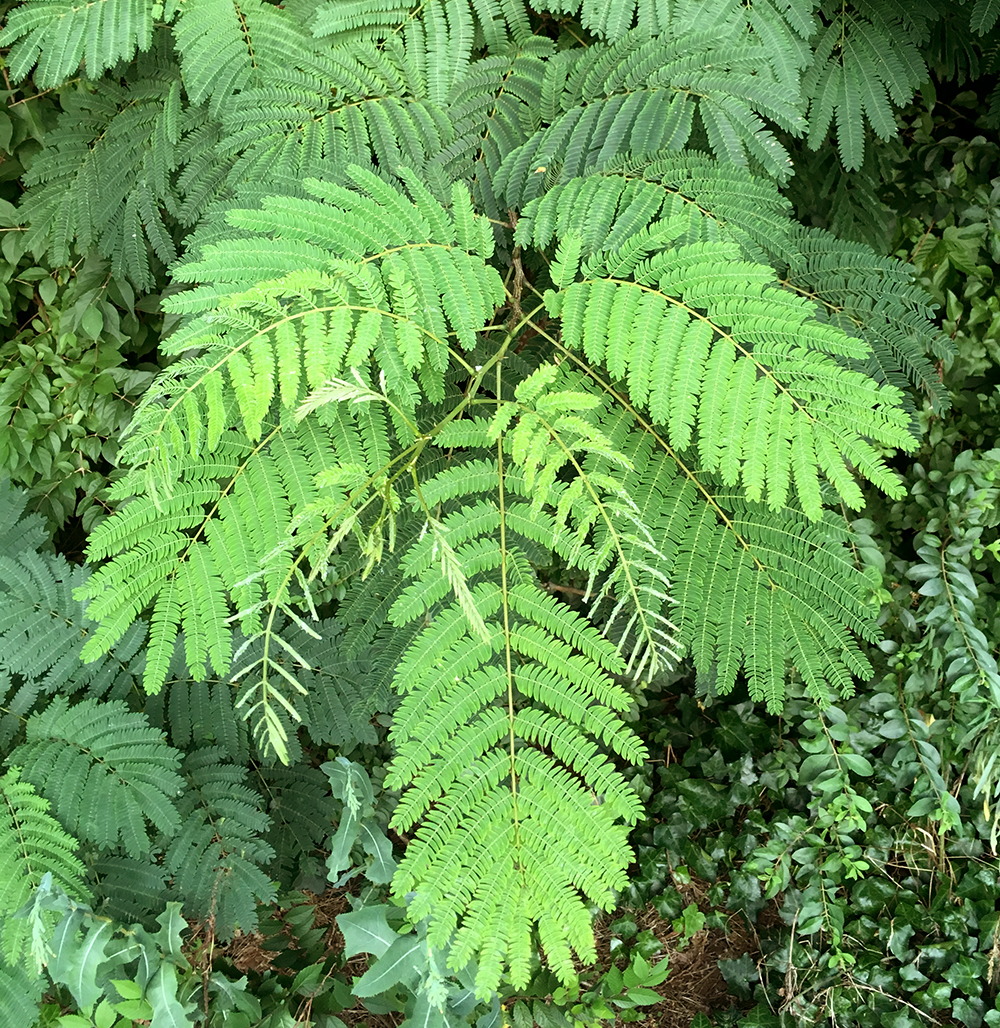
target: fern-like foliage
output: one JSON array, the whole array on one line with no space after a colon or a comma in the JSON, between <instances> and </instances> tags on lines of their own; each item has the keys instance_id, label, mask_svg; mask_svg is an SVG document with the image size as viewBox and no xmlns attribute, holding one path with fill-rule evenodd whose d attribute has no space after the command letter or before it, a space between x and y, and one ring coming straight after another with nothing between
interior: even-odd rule
<instances>
[{"instance_id":1,"label":"fern-like foliage","mask_svg":"<svg viewBox=\"0 0 1000 1028\"><path fill-rule=\"evenodd\" d=\"M93 869L95 905L101 915L126 923L137 922L151 923L152 916L161 912L167 897L167 874L162 864L155 862L160 854L149 853L144 857L130 857L117 850L104 853L94 861Z\"/></svg>"},{"instance_id":2,"label":"fern-like foliage","mask_svg":"<svg viewBox=\"0 0 1000 1028\"><path fill-rule=\"evenodd\" d=\"M29 971L21 965L11 965L0 961L0 1009L4 1010L8 1017L17 1019L15 1023L29 1024L37 1017L38 1007L45 989L45 979Z\"/></svg>"},{"instance_id":3,"label":"fern-like foliage","mask_svg":"<svg viewBox=\"0 0 1000 1028\"><path fill-rule=\"evenodd\" d=\"M87 580L87 570L71 566L64 558L25 547L21 553L0 555L0 594L4 601L0 619L0 669L7 677L7 700L0 724L0 739L8 743L21 731L21 720L39 697L60 690L66 692L85 690L92 695L120 698L135 684L128 668L145 636L145 624L139 620L126 631L116 649L105 658L87 666L79 662L84 639L97 625L85 613L84 603L73 599L72 592Z\"/></svg>"},{"instance_id":4,"label":"fern-like foliage","mask_svg":"<svg viewBox=\"0 0 1000 1028\"><path fill-rule=\"evenodd\" d=\"M68 0L37 0L12 11L0 38L0 46L12 46L7 61L13 77L19 80L35 66L34 79L41 88L49 88L60 84L76 73L82 62L86 64L88 73L95 78L121 60L131 60L136 50L148 50L152 41L156 6L149 0L102 0L98 3L77 5Z\"/></svg>"},{"instance_id":5,"label":"fern-like foliage","mask_svg":"<svg viewBox=\"0 0 1000 1028\"><path fill-rule=\"evenodd\" d=\"M861 358L866 346L852 352L849 342L813 319L810 304L774 287L772 269L740 261L738 247L724 243L696 243L660 249L686 231L686 222L657 224L657 236L618 246L612 217L611 234L595 254L569 223L552 272L555 284L563 288L546 296L547 309L563 319L563 340L569 349L583 352L592 364L605 364L613 379L627 381L631 401L649 410L653 423L665 425L671 447L684 451L696 438L701 468L731 484L741 480L749 501L765 499L773 511L785 506L792 484L807 517L818 518L823 504L816 470L824 472L853 508L863 500L844 463L864 468L869 478L891 492L896 485L868 438L893 445L908 445L893 396L860 374L852 381L830 352ZM598 180L592 203L578 208L591 236L605 210L631 215L632 198L622 204L620 184ZM548 244L548 225L538 230L529 204L515 238ZM783 440L778 448L769 450L763 440ZM555 210L558 193L545 198Z\"/></svg>"},{"instance_id":6,"label":"fern-like foliage","mask_svg":"<svg viewBox=\"0 0 1000 1028\"><path fill-rule=\"evenodd\" d=\"M452 35L460 33L472 39L474 29L480 31L487 45L492 49L506 43L507 33L521 43L532 33L526 7L520 0L473 0L469 6L464 3L448 4L435 0L429 4L417 6L393 0L354 0L350 3L338 3L334 0L325 0L315 6L310 26L315 35L331 37L338 42L348 42L357 39L388 39L400 33L423 31L430 36L442 36L450 27Z\"/></svg>"},{"instance_id":7,"label":"fern-like foliage","mask_svg":"<svg viewBox=\"0 0 1000 1028\"><path fill-rule=\"evenodd\" d=\"M236 612L247 635L261 633L260 602L294 572L286 534L295 517L302 537L316 524L311 511L353 502L352 479L389 488L390 426L408 432L420 383L432 397L443 398L450 332L468 349L475 344L475 327L489 317L502 295L499 277L477 253L492 251L492 236L473 215L467 194L457 187L452 211L445 209L413 178L419 207L359 167L354 173L370 194L369 198L328 183L311 187L329 203L275 198L262 212L232 212L230 221L263 234L290 220L301 227L279 246L264 252L251 240L216 244L187 275L219 275L222 281L272 279L274 284L230 295L240 346L216 327L214 314L196 320L176 339L198 340L206 355L174 364L172 378L183 386L183 400L155 403L171 385L147 395L136 419L145 427L129 445L134 460L156 456L145 472L153 493L130 503L111 529L93 538L94 557L157 540L157 567L130 596L115 588L115 575L132 573L116 562L97 572L82 590L93 602L89 612L105 622L85 648L85 660L125 632L137 613L155 598L145 685L154 692L165 678L178 628L184 627L189 666L226 671L232 658L228 620ZM384 395L359 382L342 386L360 403L345 405L344 416L264 426L274 396L291 412L331 377L369 360L373 350L382 368ZM171 302L186 313L213 306L220 289L208 286ZM342 297L333 306L307 297L290 307L287 302L296 289L316 289L316 300L331 285ZM379 245L380 230L396 243L376 268L364 258ZM206 517L203 507L223 477L231 481L226 495ZM364 530L358 516L374 502L369 495L347 526L360 540ZM190 446L183 436L198 421L205 426L204 438ZM225 592L235 570L245 582L228 601ZM204 449L222 461L208 466L193 457ZM267 674L275 659L267 651L259 658ZM453 282L459 293L441 292L438 282ZM227 406L223 390L229 387L239 399ZM245 434L232 432L233 419L242 419ZM362 544L378 547L373 536Z\"/></svg>"},{"instance_id":8,"label":"fern-like foliage","mask_svg":"<svg viewBox=\"0 0 1000 1028\"><path fill-rule=\"evenodd\" d=\"M393 816L393 825L404 830L424 819L393 883L400 893L416 888L411 917L433 917L432 943L443 947L455 932L459 910L464 916L449 958L457 968L479 953L478 989L488 993L506 961L515 982L528 981L533 921L552 967L566 981L573 975L573 956L595 960L589 915L576 896L577 890L608 910L625 882L627 826L640 815L636 798L602 749L636 763L645 751L616 716L631 700L612 678L626 667L621 655L593 627L536 588L533 571L516 544L521 527L531 523L524 482L505 475L501 457L497 465L446 474L447 492L436 491L439 500L462 498L465 503L441 525L468 576L491 567L500 570L499 582L481 584L450 604L440 602L449 576L434 557L431 539L420 540L403 559L417 579L398 599L390 615L399 624L434 611L429 624L406 651L398 668L396 686L405 696L395 716L392 736L400 752L387 784L400 788L410 784ZM499 509L494 510L462 493L481 474L499 481ZM595 808L598 793L606 800Z\"/></svg>"},{"instance_id":9,"label":"fern-like foliage","mask_svg":"<svg viewBox=\"0 0 1000 1028\"><path fill-rule=\"evenodd\" d=\"M208 681L188 678L182 675L171 676L163 725L169 726L171 740L175 746L186 748L192 743L212 742L217 744L229 758L243 764L250 756L245 722L237 715L232 686L223 680Z\"/></svg>"},{"instance_id":10,"label":"fern-like foliage","mask_svg":"<svg viewBox=\"0 0 1000 1028\"><path fill-rule=\"evenodd\" d=\"M640 30L622 36L616 43L563 52L548 61L540 86L540 114L547 123L524 144L509 171L521 203L533 198L544 183L567 181L627 153L638 159L665 150L681 151L690 139L697 117L715 153L743 167L752 159L781 181L791 171L788 156L762 118L767 118L795 136L805 127L796 94L775 77L760 45L741 37L737 24L721 22L711 30L678 34L668 31L651 38Z\"/></svg>"},{"instance_id":11,"label":"fern-like foliage","mask_svg":"<svg viewBox=\"0 0 1000 1028\"><path fill-rule=\"evenodd\" d=\"M393 883L456 970L475 959L479 994L493 989L506 966L515 985L527 982L534 935L562 980L594 952L587 904L611 907L631 858L626 835L641 811L618 766L645 758L624 722L629 682L650 680L683 654L721 694L740 681L776 711L792 670L821 703L872 672L858 640L877 641L875 582L856 564L847 509L863 505L865 488L900 493L887 456L912 444L913 389L938 410L945 404L930 361L949 352L906 268L797 222L779 188L793 174L792 139L817 147L834 124L844 167L861 165L869 126L880 140L895 134L894 112L922 79L933 10L886 0L814 5L806 0L553 0L548 21L516 0L443 3L172 0L155 35L140 26L101 42L97 7L61 16L54 0L24 0L3 34L21 75L40 56L39 81L115 67L116 80L66 94L63 118L33 165L23 206L31 246L60 262L97 247L138 284L166 286L166 366L135 411L111 500L120 506L88 539L89 575L40 557L29 531L0 563L0 584L25 628L2 619L12 758L70 832L98 848L96 894L109 910L133 913L176 895L223 933L253 924L255 900L271 896L268 865L287 878L301 851L280 842L294 831L306 847L323 838L323 784L304 762L303 739L347 749L379 741L374 715L391 726L397 828L414 831ZM555 598L561 587L581 593L577 611ZM972 18L978 32L993 16L981 3ZM131 867L137 894L122 893Z\"/></svg>"},{"instance_id":12,"label":"fern-like foliage","mask_svg":"<svg viewBox=\"0 0 1000 1028\"><path fill-rule=\"evenodd\" d=\"M225 762L222 748L206 746L190 752L182 768L189 785L178 805L181 826L164 853L164 869L173 879L172 888L183 897L187 908L195 917L213 917L216 932L224 939L230 939L237 925L250 932L256 925L256 903L273 901L274 886L259 867L272 861L275 853L260 837L268 826L268 818L260 811L261 796L244 784L245 767Z\"/></svg>"},{"instance_id":13,"label":"fern-like foliage","mask_svg":"<svg viewBox=\"0 0 1000 1028\"><path fill-rule=\"evenodd\" d=\"M432 86L425 69L415 64L397 47L380 53L373 44L360 43L316 58L305 70L287 69L275 74L267 85L241 92L241 103L221 113L225 131L217 155L228 159L227 187L245 195L249 190L280 179L295 182L353 162L367 164L373 153L386 169L402 163L420 168L440 149L451 142L451 128L442 108L427 98Z\"/></svg>"},{"instance_id":14,"label":"fern-like foliage","mask_svg":"<svg viewBox=\"0 0 1000 1028\"><path fill-rule=\"evenodd\" d=\"M838 149L845 168L859 169L864 159L866 124L883 140L897 135L892 105L904 105L927 77L927 66L919 48L928 36L927 24L937 16L932 4L889 2L826 3L821 9L825 25L814 45L812 65L803 78L803 89L810 98L809 144L817 150L835 119Z\"/></svg>"},{"instance_id":15,"label":"fern-like foliage","mask_svg":"<svg viewBox=\"0 0 1000 1028\"><path fill-rule=\"evenodd\" d=\"M336 819L337 805L330 794L328 781L318 769L304 765L291 768L276 766L259 769L256 787L266 802L266 808L271 824L264 838L276 855L269 868L271 878L281 878L289 884L291 874L298 866L298 858L323 844L330 833L330 827Z\"/></svg>"},{"instance_id":16,"label":"fern-like foliage","mask_svg":"<svg viewBox=\"0 0 1000 1028\"><path fill-rule=\"evenodd\" d=\"M80 590L101 622L84 655L101 653L152 602L148 689L159 689L181 628L189 663L200 673L229 661L227 623L239 619L249 645L234 663L257 731L283 759L294 759L308 624L296 613L325 575L357 582L352 592L370 598L363 621L345 636L373 641L383 625L415 629L394 655L393 784L406 789L393 822L404 829L422 821L397 874L396 889L414 893L413 917L432 916L431 935L461 961L478 958L480 992L488 991L506 963L517 981L525 981L534 926L556 971L568 979L574 957L593 956L584 897L607 907L630 859L624 838L639 809L608 755L639 761L643 751L618 718L629 702L614 676L651 674L685 649L724 692L743 670L754 695L780 707L787 660L823 699L870 671L851 634L875 639L865 579L851 561L846 528L825 506L832 496L860 505L857 471L893 495L898 489L878 447L910 444L899 391L860 370L872 349L782 282L772 266L744 258L779 251L797 270L803 249L791 228L755 226L716 162L682 161L642 180L618 172L571 179L525 205L510 242L552 255L531 317L559 362L519 358L505 324L479 332L505 297L492 266L493 234L458 184L446 206L410 170L395 169L407 192L357 165L344 170L349 185L307 182L314 199L276 196L228 215L233 235L205 245L177 277L200 283L168 304L186 319L171 345L198 355L177 361L143 402L125 455L134 465L120 492L142 492L92 535L91 556L111 558ZM534 569L554 553L584 575L592 612L589 624L538 589ZM289 616L303 634L295 644L282 624ZM717 195L718 215L692 200ZM368 584L389 571L389 588ZM350 593L343 610L361 615Z\"/></svg>"},{"instance_id":17,"label":"fern-like foliage","mask_svg":"<svg viewBox=\"0 0 1000 1028\"><path fill-rule=\"evenodd\" d=\"M180 161L179 143L185 134L195 133L205 118L195 109L181 107L181 82L176 65L164 55L152 53L137 61L137 72L126 85L112 85L97 92L77 91L67 97L61 124L65 126L53 145L42 152L23 181L30 189L21 210L28 225L27 246L39 256L46 252L55 265L69 264L72 244L83 254L92 248L111 259L114 275L131 277L139 288L147 291L155 281L151 260L161 268L176 259L177 251L169 215L178 213L179 201L172 177ZM101 9L104 4L83 9Z\"/></svg>"},{"instance_id":18,"label":"fern-like foliage","mask_svg":"<svg viewBox=\"0 0 1000 1028\"><path fill-rule=\"evenodd\" d=\"M55 923L50 908L38 908L39 925L13 915L45 877L77 900L92 900L101 917L151 925L173 896L181 897L190 917L213 917L217 931L230 936L237 925L251 931L256 921L256 903L273 897L272 876L292 885L302 857L327 837L335 806L320 772L305 766L294 769L263 767L237 706L238 692L225 678L193 678L186 668L183 639L176 644L164 689L147 697L139 687L145 661L146 622L137 621L111 653L90 665L80 662L80 649L95 625L70 593L88 579L89 571L36 548L45 543L44 521L36 515L24 516L25 494L0 485L0 523L4 531L0 581L4 619L0 626L0 686L4 691L3 743L9 768L0 780L3 816L0 820L0 961L0 1000L12 1012L32 991L20 988L20 968L30 945L37 948ZM286 652L282 666L292 667L314 691L303 711L303 723L318 741L345 746L378 742L371 722L376 696L364 681L368 664L339 655L336 624L320 622L321 633L287 632L287 638L305 665L296 667ZM250 782L246 768L252 752L258 769Z\"/></svg>"},{"instance_id":19,"label":"fern-like foliage","mask_svg":"<svg viewBox=\"0 0 1000 1028\"><path fill-rule=\"evenodd\" d=\"M165 17L171 21L176 14L173 36L180 55L184 84L189 99L194 105L208 99L210 112L216 116L235 95L271 80L282 68L297 67L311 49L308 36L292 19L284 18L276 7L258 0L242 0L238 3L216 0L169 0L165 7Z\"/></svg>"},{"instance_id":20,"label":"fern-like foliage","mask_svg":"<svg viewBox=\"0 0 1000 1028\"><path fill-rule=\"evenodd\" d=\"M72 706L60 696L28 719L25 741L10 754L10 763L23 766L25 777L49 798L56 816L78 837L108 848L121 844L127 853L137 856L149 850L148 822L167 835L175 834L181 822L173 801L184 785L176 770L180 756L140 714L129 712L123 703L84 700Z\"/></svg>"},{"instance_id":21,"label":"fern-like foliage","mask_svg":"<svg viewBox=\"0 0 1000 1028\"><path fill-rule=\"evenodd\" d=\"M792 159L797 171L785 191L799 213L809 212L808 219L811 224L824 227L839 239L861 242L883 254L890 248L896 227L895 215L884 199L884 185L892 178L905 150L899 139L866 148L864 162L859 169L846 170L834 148L826 147L814 152L806 145L799 145Z\"/></svg>"},{"instance_id":22,"label":"fern-like foliage","mask_svg":"<svg viewBox=\"0 0 1000 1028\"><path fill-rule=\"evenodd\" d=\"M30 931L29 922L11 915L21 908L46 874L51 875L54 882L75 898L84 900L89 897L84 882L84 868L76 853L77 840L68 834L50 812L50 805L28 782L21 780L20 768L13 766L0 779L0 796L2 800L0 823L0 951L9 964L17 965L24 955Z\"/></svg>"},{"instance_id":23,"label":"fern-like foliage","mask_svg":"<svg viewBox=\"0 0 1000 1028\"><path fill-rule=\"evenodd\" d=\"M862 367L864 371L878 381L916 389L929 400L935 412L944 410L950 402L939 375L929 358L946 359L954 352L950 339L930 324L931 311L926 293L915 285L910 268L896 259L876 257L867 246L843 241L821 230L799 230L794 234L799 255L789 268L787 281L796 291L819 301L823 315L850 334L857 334L869 342L872 351Z\"/></svg>"},{"instance_id":24,"label":"fern-like foliage","mask_svg":"<svg viewBox=\"0 0 1000 1028\"><path fill-rule=\"evenodd\" d=\"M47 532L44 519L35 513L26 514L27 494L13 487L8 478L0 478L0 536L4 541L4 556L12 558L29 551L37 549L47 540Z\"/></svg>"},{"instance_id":25,"label":"fern-like foliage","mask_svg":"<svg viewBox=\"0 0 1000 1028\"><path fill-rule=\"evenodd\" d=\"M1000 17L1000 4L995 0L976 0L971 16L971 29L980 35L985 35L991 31Z\"/></svg>"}]
</instances>

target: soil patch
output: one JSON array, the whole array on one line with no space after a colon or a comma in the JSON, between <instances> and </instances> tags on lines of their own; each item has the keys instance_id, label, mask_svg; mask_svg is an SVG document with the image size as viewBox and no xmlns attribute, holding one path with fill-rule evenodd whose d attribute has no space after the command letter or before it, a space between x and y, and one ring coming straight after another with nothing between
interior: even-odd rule
<instances>
[{"instance_id":1,"label":"soil patch","mask_svg":"<svg viewBox=\"0 0 1000 1028\"><path fill-rule=\"evenodd\" d=\"M595 931L600 967L609 967L611 962L609 945L612 937L607 926L628 913L640 932L649 930L663 945L663 955L669 959L670 975L655 990L662 998L660 1002L641 1009L645 1014L644 1019L628 1023L641 1028L690 1028L692 1020L699 1013L710 1016L715 1012L729 1009L736 1001L730 992L718 965L719 960L737 959L748 952L757 961L761 952L756 934L739 914L730 915L725 929L703 929L687 940L673 928L671 921L661 917L651 905L638 911L622 909L598 920ZM688 886L676 886L686 902L695 904L706 914L712 909L706 901L708 883L693 880Z\"/></svg>"}]
</instances>

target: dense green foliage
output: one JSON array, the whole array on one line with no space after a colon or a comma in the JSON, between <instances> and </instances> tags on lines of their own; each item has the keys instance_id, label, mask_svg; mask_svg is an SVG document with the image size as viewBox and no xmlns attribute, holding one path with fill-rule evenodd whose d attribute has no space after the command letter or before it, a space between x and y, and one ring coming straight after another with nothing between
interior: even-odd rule
<instances>
[{"instance_id":1,"label":"dense green foliage","mask_svg":"<svg viewBox=\"0 0 1000 1028\"><path fill-rule=\"evenodd\" d=\"M636 1016L669 970L640 945L595 973L594 914L652 900L686 937L721 919L678 906L673 886L690 869L751 921L773 900L788 926L762 966L785 975L783 997L745 961L724 968L737 995L759 1003L744 1023L769 1023L768 1005L808 1024L826 1016L900 1028L915 1009L944 1010L970 1027L997 1019L987 1005L995 938L993 853L1000 823L1000 675L996 663L996 265L1000 254L996 147L981 134L1000 123L1000 92L988 96L1000 5L629 0L575 3L261 3L24 0L8 7L2 32L9 105L0 116L0 323L0 593L0 794L0 1005L27 1022L50 986L79 1009L61 1024L284 1025L299 1016L330 1027L354 1000L426 1024L550 1026ZM272 904L293 919L292 978L241 979L211 951L243 931L282 936ZM336 952L323 946L301 892L361 879ZM931 80L970 83L944 125ZM184 948L182 910L206 941ZM347 961L368 953L368 971L352 980ZM653 771L663 746L684 756Z\"/></svg>"},{"instance_id":2,"label":"dense green foliage","mask_svg":"<svg viewBox=\"0 0 1000 1028\"><path fill-rule=\"evenodd\" d=\"M899 213L894 248L913 259L924 285L939 297L957 355L941 367L942 384L951 392L952 410L945 418L923 411L921 447L909 462L897 461L907 486L906 498L890 504L871 496L865 518L854 522L864 562L883 571L882 641L874 678L851 699L822 711L802 696L787 702L780 722L744 702L734 708L708 696L652 699L645 717L651 750L682 753L682 760L643 778L649 821L633 839L639 860L626 899L636 907L649 898L668 912L676 910L675 870L679 865L714 883L710 896L721 909L740 909L753 921L775 896L783 924L762 931L763 961L732 960L722 966L735 996L756 1005L739 1023L777 1025L776 1012L810 1025L828 1017L844 1024L910 1026L935 1022L996 1025L997 881L997 752L996 573L998 546L995 362L987 355L997 326L987 311L996 303L997 227L990 207L1000 185L998 148L978 134L976 96L965 92L952 104L910 110L909 155L885 186Z\"/></svg>"}]
</instances>

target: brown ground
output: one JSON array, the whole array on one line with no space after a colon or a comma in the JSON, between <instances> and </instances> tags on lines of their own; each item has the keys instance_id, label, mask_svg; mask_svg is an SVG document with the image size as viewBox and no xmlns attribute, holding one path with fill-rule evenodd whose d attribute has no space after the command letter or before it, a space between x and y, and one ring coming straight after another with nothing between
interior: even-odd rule
<instances>
[{"instance_id":1,"label":"brown ground","mask_svg":"<svg viewBox=\"0 0 1000 1028\"><path fill-rule=\"evenodd\" d=\"M726 931L704 929L692 937L685 946L683 936L673 930L671 922L662 919L651 906L634 916L639 931L650 930L662 942L671 970L666 980L655 989L663 998L659 1003L642 1009L647 1015L642 1021L631 1022L639 1028L689 1028L693 1018L700 1013L711 1016L713 1011L729 1009L734 1000L716 963L721 959L735 959L747 952L755 955L759 948L756 938L739 914L731 915ZM708 884L694 880L687 886L676 886L686 902L696 904L706 913L711 909L705 902ZM605 928L623 912L617 912L607 918L602 918L595 927L600 966L607 966L609 934Z\"/></svg>"},{"instance_id":2,"label":"brown ground","mask_svg":"<svg viewBox=\"0 0 1000 1028\"><path fill-rule=\"evenodd\" d=\"M631 1023L636 1028L688 1028L696 1014L728 1009L733 1001L716 961L722 959L735 959L747 952L754 954L760 952L756 937L739 915L730 916L727 931L702 929L684 945L684 939L650 907L632 915L640 931L649 930L663 943L663 954L669 958L671 971L665 982L655 989L663 997L659 1003L641 1009L646 1017ZM275 954L260 946L265 940L258 934L238 936L221 951L242 972L262 973L268 969ZM326 942L329 951L341 949L343 941L335 922L336 915L350 910L350 903L343 889L329 890L320 896L309 895L316 905L315 926L328 926ZM396 1028L402 1019L402 1015L374 1015L359 1005L338 1014L350 1028ZM612 936L607 927L625 912L621 910L599 920L595 928L599 966L606 967L610 964L609 944ZM707 912L705 883L694 881L680 890L686 902L697 904ZM352 975L361 975L368 965L363 954L349 961L345 970Z\"/></svg>"}]
</instances>

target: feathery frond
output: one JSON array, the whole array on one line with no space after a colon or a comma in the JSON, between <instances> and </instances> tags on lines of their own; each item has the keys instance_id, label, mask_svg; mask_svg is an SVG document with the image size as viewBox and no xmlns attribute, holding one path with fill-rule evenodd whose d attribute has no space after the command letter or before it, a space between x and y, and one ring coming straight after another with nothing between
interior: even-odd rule
<instances>
[{"instance_id":1,"label":"feathery frond","mask_svg":"<svg viewBox=\"0 0 1000 1028\"><path fill-rule=\"evenodd\" d=\"M76 4L71 0L31 0L10 12L6 26L0 34L0 46L12 46L6 64L12 78L18 82L34 68L34 82L43 89L59 85L85 65L88 76L94 80L118 62L131 60L136 50L145 51L151 47L155 16L155 4L148 0L101 0L95 3Z\"/></svg>"},{"instance_id":2,"label":"feathery frond","mask_svg":"<svg viewBox=\"0 0 1000 1028\"><path fill-rule=\"evenodd\" d=\"M64 697L57 696L42 710L28 718L25 741L10 754L9 763L23 768L22 775L51 803L55 816L79 838L109 849L120 843L128 854L136 857L149 851L147 821L163 834L174 835L181 823L174 801L184 783L175 770L180 764L179 754L150 726L142 714L129 712L123 703L83 700L70 706Z\"/></svg>"},{"instance_id":3,"label":"feathery frond","mask_svg":"<svg viewBox=\"0 0 1000 1028\"><path fill-rule=\"evenodd\" d=\"M808 141L813 150L819 148L835 118L839 154L846 169L859 169L864 158L866 125L881 139L891 139L897 132L891 104L903 106L927 77L927 66L917 46L925 38L928 15L934 16L929 5L907 5L897 2L843 4L830 1L821 8L826 23L813 45L812 65L803 76L802 89L810 100Z\"/></svg>"},{"instance_id":4,"label":"feathery frond","mask_svg":"<svg viewBox=\"0 0 1000 1028\"><path fill-rule=\"evenodd\" d=\"M57 87L83 63L92 83L60 92L61 115L29 169L21 209L28 248L58 266L95 249L111 259L113 277L157 293L166 333L156 346L167 364L141 399L117 457L116 510L88 538L89 573L37 551L44 539L0 485L0 685L11 764L71 834L95 849L93 893L108 912L148 920L173 896L225 934L254 927L255 908L327 832L327 784L302 763L304 746L377 746L388 726L395 749L387 783L402 793L393 824L412 833L393 886L457 970L476 960L475 991L528 982L534 938L563 982L594 952L588 904L611 908L631 857L626 838L641 808L619 767L645 757L625 721L631 688L689 656L700 678L724 694L743 678L752 697L780 710L790 670L822 704L872 673L858 640L876 641L871 578L856 567L845 510L862 505L864 484L897 497L890 451L911 446L915 388L939 411L946 401L930 362L951 352L903 265L796 223L781 190L795 169L783 142L802 135L815 148L834 125L843 167L859 168L868 138L895 134L895 112L927 74L921 46L937 13L923 0L859 0L815 6L807 0L556 0L528 9L520 0L292 2L171 0L157 13L113 0L72 11L58 0L22 0L2 34L14 72ZM550 38L545 11L569 15L588 46ZM871 210L875 177L864 171L847 184ZM544 579L554 566L571 578L572 606ZM978 0L971 28L986 32L996 5ZM835 155L816 177L816 190L837 176ZM0 994L18 984L0 967Z\"/></svg>"},{"instance_id":5,"label":"feathery frond","mask_svg":"<svg viewBox=\"0 0 1000 1028\"><path fill-rule=\"evenodd\" d=\"M12 766L0 779L0 938L0 955L10 966L19 965L24 954L31 927L28 920L12 916L26 901L45 875L49 874L58 885L77 899L85 900L89 896L84 881L85 869L77 855L78 841L66 832L60 823L50 812L50 803L37 793L30 783L20 779L20 767Z\"/></svg>"},{"instance_id":6,"label":"feathery frond","mask_svg":"<svg viewBox=\"0 0 1000 1028\"><path fill-rule=\"evenodd\" d=\"M260 838L269 826L269 818L260 811L261 797L245 784L246 768L226 762L220 747L204 746L189 752L182 769L188 786L178 803L180 826L165 850L164 868L173 881L173 889L184 898L187 909L196 917L213 917L217 936L228 941L237 927L251 933L257 925L257 902L272 902L275 892L272 883L259 867L272 861L275 852Z\"/></svg>"}]
</instances>

